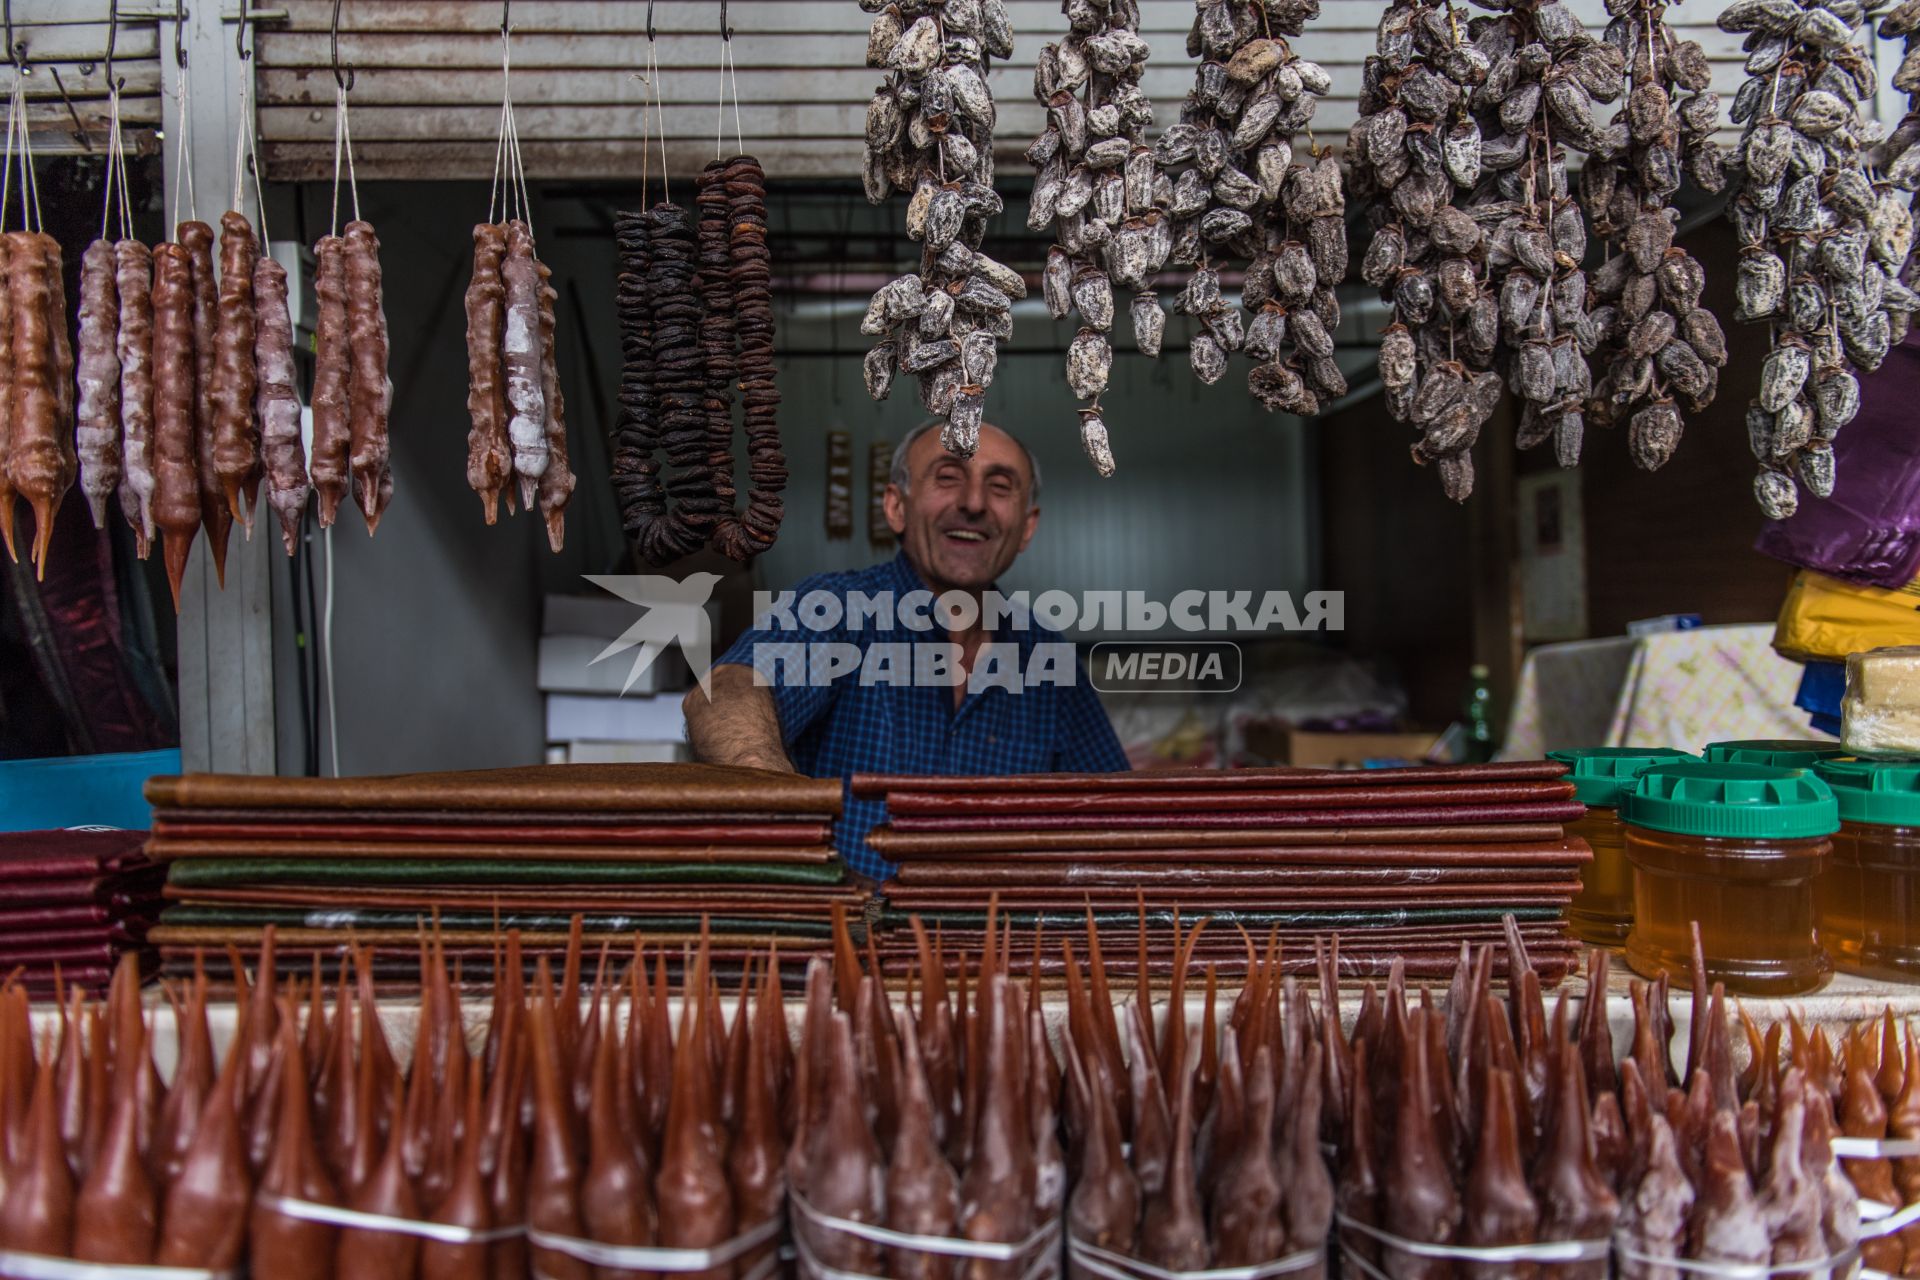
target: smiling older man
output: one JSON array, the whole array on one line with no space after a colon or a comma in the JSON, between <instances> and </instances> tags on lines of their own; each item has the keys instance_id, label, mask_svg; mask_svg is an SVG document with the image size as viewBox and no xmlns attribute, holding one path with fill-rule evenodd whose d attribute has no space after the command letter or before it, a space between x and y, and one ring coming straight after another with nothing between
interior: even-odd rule
<instances>
[{"instance_id":1,"label":"smiling older man","mask_svg":"<svg viewBox=\"0 0 1920 1280\"><path fill-rule=\"evenodd\" d=\"M699 760L845 778L856 772L967 774L1123 770L1129 763L1085 673L1059 634L1023 618L999 618L990 632L981 600L1035 535L1040 513L1038 465L1020 442L999 427L985 425L972 458L957 458L942 447L936 422L910 432L895 451L884 511L902 547L894 559L862 571L815 575L795 588L796 601L837 601L824 618L803 608L760 620L712 668L711 697L696 688L684 700L690 741ZM881 880L893 866L865 845L866 833L884 817L882 803L849 796L836 830L836 844L854 872ZM944 615L929 602L942 597L959 608Z\"/></svg>"}]
</instances>

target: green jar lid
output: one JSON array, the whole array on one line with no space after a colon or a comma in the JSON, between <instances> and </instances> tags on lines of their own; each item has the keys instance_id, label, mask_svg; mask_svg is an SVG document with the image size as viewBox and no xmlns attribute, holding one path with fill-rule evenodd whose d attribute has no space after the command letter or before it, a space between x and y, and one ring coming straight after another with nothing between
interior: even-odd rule
<instances>
[{"instance_id":1,"label":"green jar lid","mask_svg":"<svg viewBox=\"0 0 1920 1280\"><path fill-rule=\"evenodd\" d=\"M1568 778L1576 787L1575 798L1588 806L1616 808L1641 772L1656 764L1698 761L1698 756L1671 748L1599 747L1548 752L1547 759L1570 766Z\"/></svg>"},{"instance_id":2,"label":"green jar lid","mask_svg":"<svg viewBox=\"0 0 1920 1280\"><path fill-rule=\"evenodd\" d=\"M1653 766L1643 771L1623 801L1621 817L1628 824L1675 834L1735 839L1788 839L1826 836L1838 831L1839 815L1833 791L1810 771L1726 763L1683 763Z\"/></svg>"},{"instance_id":3,"label":"green jar lid","mask_svg":"<svg viewBox=\"0 0 1920 1280\"><path fill-rule=\"evenodd\" d=\"M1838 741L1815 739L1780 739L1776 740L1739 740L1710 743L1703 749L1706 762L1765 766L1779 768L1809 768L1819 760L1849 754Z\"/></svg>"},{"instance_id":4,"label":"green jar lid","mask_svg":"<svg viewBox=\"0 0 1920 1280\"><path fill-rule=\"evenodd\" d=\"M1827 783L1835 795L1840 819L1850 822L1900 826L1920 826L1920 760L1882 760L1840 758L1819 761L1813 768L1816 776Z\"/></svg>"}]
</instances>

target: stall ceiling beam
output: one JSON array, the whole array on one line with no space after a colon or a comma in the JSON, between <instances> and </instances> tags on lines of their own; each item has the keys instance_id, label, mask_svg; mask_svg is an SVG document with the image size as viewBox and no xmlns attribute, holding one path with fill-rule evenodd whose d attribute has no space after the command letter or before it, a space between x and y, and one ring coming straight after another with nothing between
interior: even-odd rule
<instances>
[{"instance_id":1,"label":"stall ceiling beam","mask_svg":"<svg viewBox=\"0 0 1920 1280\"><path fill-rule=\"evenodd\" d=\"M362 177L486 178L492 169L501 85L498 0L343 0L340 43L357 68L353 116L357 163ZM513 7L513 87L527 169L533 177L626 178L639 171L646 87L634 74L646 63L648 5L637 0L517 0ZM858 174L866 105L881 74L862 65L868 16L851 0L733 0L730 9L744 144L777 180ZM260 32L262 130L270 175L311 181L331 174L330 0L284 0L289 22ZM714 158L720 46L717 5L710 0L662 0L654 6L670 172L684 178ZM1355 117L1361 65L1374 46L1380 0L1322 0L1322 14L1297 43L1301 54L1326 64L1335 84L1314 121L1319 142L1338 142ZM1009 171L1027 172L1020 154L1043 125L1031 92L1033 63L1040 46L1064 30L1058 0L1010 0L1016 56L993 67L990 80L999 108L996 150ZM1164 124L1173 121L1194 73L1184 42L1195 11L1191 0L1141 0L1142 33L1154 50L1143 80ZM1713 28L1714 5L1676 9L1668 16L1678 35L1701 41L1714 64L1714 88L1730 96L1742 79L1739 39ZM1584 22L1598 30L1607 20L1601 0L1569 0ZM728 106L723 147L734 149L734 119Z\"/></svg>"}]
</instances>

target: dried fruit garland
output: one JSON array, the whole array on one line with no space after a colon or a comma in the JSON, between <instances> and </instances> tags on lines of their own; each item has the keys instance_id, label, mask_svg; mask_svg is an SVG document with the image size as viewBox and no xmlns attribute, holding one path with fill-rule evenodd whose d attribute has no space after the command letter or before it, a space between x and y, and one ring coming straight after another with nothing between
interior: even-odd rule
<instances>
[{"instance_id":1,"label":"dried fruit garland","mask_svg":"<svg viewBox=\"0 0 1920 1280\"><path fill-rule=\"evenodd\" d=\"M1075 397L1092 403L1080 411L1082 444L1099 474L1110 477L1115 467L1099 398L1107 385L1112 359L1110 333L1115 320L1117 288L1135 291L1129 309L1137 347L1146 355L1158 355L1165 316L1148 281L1165 263L1172 247L1171 226L1156 193L1158 174L1145 132L1152 121L1152 104L1139 87L1150 49L1138 33L1140 17L1137 0L1113 0L1103 13L1093 4L1069 6L1070 33L1059 43L1044 45L1035 66L1034 95L1046 109L1047 126L1026 152L1037 173L1027 221L1032 231L1056 227L1056 244L1049 248L1043 279L1044 302L1055 320L1077 311L1081 324L1066 354L1067 378Z\"/></svg>"},{"instance_id":2,"label":"dried fruit garland","mask_svg":"<svg viewBox=\"0 0 1920 1280\"><path fill-rule=\"evenodd\" d=\"M1027 292L1020 274L978 252L988 221L1005 207L992 186L994 103L987 85L988 59L1012 56L1012 29L1003 0L961 0L934 6L923 0L859 0L864 10L877 13L869 33L867 65L890 72L867 108L863 180L869 202L880 204L894 191L911 192L906 215L907 235L922 247L920 268L875 292L861 332L881 339L865 358L863 373L870 396L886 399L896 372L918 375L924 407L948 420L941 437L947 450L968 457L977 445L986 389L993 377L1000 341L1012 336L1012 303ZM1091 0L1069 0L1073 9L1091 8Z\"/></svg>"},{"instance_id":3,"label":"dried fruit garland","mask_svg":"<svg viewBox=\"0 0 1920 1280\"><path fill-rule=\"evenodd\" d=\"M1463 501L1473 489L1470 449L1508 384L1523 402L1516 443L1524 449L1552 439L1562 465L1577 463L1593 376L1575 336L1587 316L1586 226L1568 190L1565 150L1618 150L1594 123L1593 104L1619 98L1624 67L1619 51L1592 38L1560 0L1515 4L1506 12L1465 21L1451 4L1407 0L1388 10L1363 75L1360 116L1348 138L1348 181L1364 200L1375 232L1360 273L1392 303L1396 317L1383 336L1380 365L1390 413L1422 430L1412 450L1416 462L1434 464L1449 498Z\"/></svg>"},{"instance_id":4,"label":"dried fruit garland","mask_svg":"<svg viewBox=\"0 0 1920 1280\"><path fill-rule=\"evenodd\" d=\"M1258 364L1248 377L1250 391L1264 407L1309 416L1319 411L1319 398L1343 395L1348 387L1332 355L1341 312L1333 291L1347 267L1344 194L1337 161L1313 147L1306 161L1297 160L1292 137L1309 127L1319 98L1331 88L1330 76L1320 65L1298 57L1289 44L1319 12L1317 0L1268 5L1235 0L1211 0L1201 7L1188 38L1189 51L1202 59L1178 122L1156 144L1156 157L1171 185L1171 211L1175 218L1174 263L1195 268L1175 307L1201 323L1189 347L1189 363L1200 380L1211 384L1224 375L1229 354L1244 349ZM1223 295L1217 263L1244 262L1243 305L1256 311L1251 322Z\"/></svg>"},{"instance_id":5,"label":"dried fruit garland","mask_svg":"<svg viewBox=\"0 0 1920 1280\"><path fill-rule=\"evenodd\" d=\"M1719 321L1700 304L1706 276L1698 260L1673 243L1671 199L1686 179L1710 195L1724 189L1723 159L1711 136L1719 120L1719 96L1708 91L1711 67L1699 43L1676 40L1664 19L1664 6L1645 0L1609 0L1606 42L1626 57L1631 88L1608 133L1616 143L1624 129L1625 147L1616 154L1591 156L1580 174L1580 197L1596 234L1608 239L1608 257L1589 282L1597 303L1578 338L1601 374L1587 403L1587 420L1601 426L1627 425L1630 456L1642 469L1655 470L1672 456L1684 428L1680 408L1699 413L1712 399L1728 354Z\"/></svg>"},{"instance_id":6,"label":"dried fruit garland","mask_svg":"<svg viewBox=\"0 0 1920 1280\"><path fill-rule=\"evenodd\" d=\"M621 213L615 217L619 263L617 303L622 342L621 416L613 454L613 483L625 527L645 559L660 566L707 546L740 561L773 545L784 512L779 498L788 476L777 427L779 396L774 379L769 257L766 245L764 176L757 160L739 156L710 163L696 181L698 220L678 206L662 202L643 214ZM744 514L736 514L730 388L741 387L749 460L749 500ZM675 473L662 481L660 452Z\"/></svg>"},{"instance_id":7,"label":"dried fruit garland","mask_svg":"<svg viewBox=\"0 0 1920 1280\"><path fill-rule=\"evenodd\" d=\"M1743 178L1729 211L1742 246L1736 289L1736 320L1767 324L1774 344L1761 369L1759 392L1746 412L1750 444L1760 463L1754 495L1769 518L1785 518L1797 509L1800 484L1821 498L1831 493L1835 479L1831 440L1859 409L1858 371L1870 372L1884 361L1897 327L1903 334L1920 298L1899 279L1911 241L1911 214L1899 193L1874 183L1866 168L1866 149L1881 141L1882 127L1861 117L1860 104L1873 96L1878 80L1866 51L1852 43L1865 14L1857 0L1802 5L1790 0L1737 0L1718 16L1721 29L1746 35L1748 77L1731 107L1732 120L1745 127L1734 158ZM1914 161L1895 161L1891 171L1913 181Z\"/></svg>"}]
</instances>

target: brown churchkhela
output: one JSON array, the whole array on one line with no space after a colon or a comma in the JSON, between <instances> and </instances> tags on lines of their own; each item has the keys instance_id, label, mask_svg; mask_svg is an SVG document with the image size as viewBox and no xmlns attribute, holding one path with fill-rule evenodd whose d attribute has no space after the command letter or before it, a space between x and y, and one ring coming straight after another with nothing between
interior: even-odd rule
<instances>
[{"instance_id":1,"label":"brown churchkhela","mask_svg":"<svg viewBox=\"0 0 1920 1280\"><path fill-rule=\"evenodd\" d=\"M122 476L120 420L121 371L117 340L120 310L114 245L102 237L89 245L82 258L75 442L79 462L81 486L96 528L105 529L107 499L116 492Z\"/></svg>"},{"instance_id":2,"label":"brown churchkhela","mask_svg":"<svg viewBox=\"0 0 1920 1280\"><path fill-rule=\"evenodd\" d=\"M220 234L220 275L214 357L215 372L212 393L213 438L211 452L214 472L229 510L250 537L261 464L259 432L255 420L256 377L255 360L256 330L254 271L259 256L257 240L246 218L236 211L222 214Z\"/></svg>"},{"instance_id":3,"label":"brown churchkhela","mask_svg":"<svg viewBox=\"0 0 1920 1280\"><path fill-rule=\"evenodd\" d=\"M310 480L319 502L319 522L322 528L330 527L350 485L349 459L351 446L350 395L353 361L350 349L346 241L330 234L316 243L315 295L317 308L314 344L315 359L312 398L313 440L309 463Z\"/></svg>"},{"instance_id":4,"label":"brown churchkhela","mask_svg":"<svg viewBox=\"0 0 1920 1280\"><path fill-rule=\"evenodd\" d=\"M538 484L548 462L547 412L544 401L539 318L539 279L531 231L523 221L515 220L507 224L507 250L501 270L504 293L504 329L502 335L502 363L514 473L521 506L529 511L536 505Z\"/></svg>"},{"instance_id":5,"label":"brown churchkhela","mask_svg":"<svg viewBox=\"0 0 1920 1280\"><path fill-rule=\"evenodd\" d=\"M194 460L202 526L208 538L219 582L224 586L224 568L233 515L221 483L215 453L217 414L223 370L216 358L219 308L213 229L203 221L191 220L180 223L175 236L186 252L190 269L193 399Z\"/></svg>"},{"instance_id":6,"label":"brown churchkhela","mask_svg":"<svg viewBox=\"0 0 1920 1280\"><path fill-rule=\"evenodd\" d=\"M370 536L375 530L392 494L389 432L393 391L388 375L389 337L383 302L379 243L371 224L357 220L346 224L344 239L346 305L349 337L350 462L354 494L365 515Z\"/></svg>"},{"instance_id":7,"label":"brown churchkhela","mask_svg":"<svg viewBox=\"0 0 1920 1280\"><path fill-rule=\"evenodd\" d=\"M63 362L60 352L66 348L66 321L58 250L51 238L39 233L7 232L6 280L10 297L12 374L6 466L11 489L30 504L35 520L35 537L30 557L43 577L45 556L60 501L73 481L77 467L71 428L72 371L70 353Z\"/></svg>"},{"instance_id":8,"label":"brown churchkhela","mask_svg":"<svg viewBox=\"0 0 1920 1280\"><path fill-rule=\"evenodd\" d=\"M125 238L114 245L118 315L116 329L117 357L120 374L119 405L121 424L122 475L118 489L119 506L135 534L139 559L147 558L156 532L153 511L155 480L154 384L152 359L154 323L152 300L154 261L152 252L140 241Z\"/></svg>"},{"instance_id":9,"label":"brown churchkhela","mask_svg":"<svg viewBox=\"0 0 1920 1280\"><path fill-rule=\"evenodd\" d=\"M153 519L161 531L167 573L178 612L181 586L191 547L202 523L195 438L192 264L186 248L168 242L154 248L153 331L155 489L153 497Z\"/></svg>"},{"instance_id":10,"label":"brown churchkhela","mask_svg":"<svg viewBox=\"0 0 1920 1280\"><path fill-rule=\"evenodd\" d=\"M512 479L512 452L507 433L507 410L501 354L504 319L504 291L500 270L506 251L507 230L504 224L480 223L473 228L474 258L472 278L464 299L467 322L469 434L467 472L468 485L481 499L486 524L491 525L497 521L499 495Z\"/></svg>"},{"instance_id":11,"label":"brown churchkhela","mask_svg":"<svg viewBox=\"0 0 1920 1280\"><path fill-rule=\"evenodd\" d=\"M280 524L286 551L292 555L311 488L301 432L301 409L296 389L297 375L293 353L293 333L285 270L274 258L259 257L253 275L253 296L256 319L256 339L253 355L255 371L255 412L260 434L260 452L268 489L268 500Z\"/></svg>"},{"instance_id":12,"label":"brown churchkhela","mask_svg":"<svg viewBox=\"0 0 1920 1280\"><path fill-rule=\"evenodd\" d=\"M551 271L545 264L536 262L540 286L538 292L540 360L545 435L548 454L547 464L539 479L537 497L539 509L544 520L551 549L557 554L564 545L564 512L577 482L569 464L564 413L564 400L560 391L555 352L555 305L558 295L549 282Z\"/></svg>"}]
</instances>

